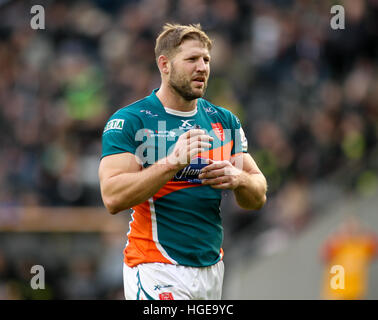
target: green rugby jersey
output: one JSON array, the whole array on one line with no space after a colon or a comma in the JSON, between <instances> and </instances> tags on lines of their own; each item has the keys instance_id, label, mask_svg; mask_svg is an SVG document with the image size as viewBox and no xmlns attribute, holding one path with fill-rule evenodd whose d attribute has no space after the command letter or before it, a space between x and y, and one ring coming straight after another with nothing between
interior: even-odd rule
<instances>
[{"instance_id":1,"label":"green rugby jersey","mask_svg":"<svg viewBox=\"0 0 378 320\"><path fill-rule=\"evenodd\" d=\"M102 139L102 158L113 154L129 152L140 158L145 168L172 152L175 143L180 135L190 129L201 128L214 138L210 149L200 154L186 167L178 173L150 199L134 207L128 235L128 241L124 250L124 262L132 267L140 263L157 262L170 263L196 267L209 266L219 261L223 255L222 245L223 235L220 212L221 191L202 184L198 177L201 168L205 165L203 159L228 160L233 156L247 151L247 142L238 118L226 109L214 105L202 98L197 99L197 108L191 112L181 112L163 107L156 94L157 88L149 96L117 111L111 116L104 129Z\"/></svg>"}]
</instances>

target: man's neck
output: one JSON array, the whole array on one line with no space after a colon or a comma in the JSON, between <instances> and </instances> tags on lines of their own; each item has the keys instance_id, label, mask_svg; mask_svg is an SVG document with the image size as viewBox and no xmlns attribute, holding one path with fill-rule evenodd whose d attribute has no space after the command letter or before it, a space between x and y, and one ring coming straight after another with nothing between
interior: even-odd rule
<instances>
[{"instance_id":1,"label":"man's neck","mask_svg":"<svg viewBox=\"0 0 378 320\"><path fill-rule=\"evenodd\" d=\"M174 89L169 87L168 85L162 84L158 91L157 90L156 95L159 99L164 107L167 108L179 111L189 112L195 110L197 105L197 99L192 100L188 101L186 100L174 91Z\"/></svg>"}]
</instances>

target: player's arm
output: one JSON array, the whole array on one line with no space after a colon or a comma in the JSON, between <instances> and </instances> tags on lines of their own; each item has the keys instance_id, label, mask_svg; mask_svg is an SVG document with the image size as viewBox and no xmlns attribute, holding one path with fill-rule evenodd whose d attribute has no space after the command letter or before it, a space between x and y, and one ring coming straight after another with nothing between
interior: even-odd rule
<instances>
[{"instance_id":1,"label":"player's arm","mask_svg":"<svg viewBox=\"0 0 378 320\"><path fill-rule=\"evenodd\" d=\"M242 159L242 163L243 167L238 177L238 186L233 190L238 203L242 208L256 210L261 209L266 202L267 182L265 177L250 154L244 153L241 155ZM235 156L231 162L235 166Z\"/></svg>"},{"instance_id":2,"label":"player's arm","mask_svg":"<svg viewBox=\"0 0 378 320\"><path fill-rule=\"evenodd\" d=\"M130 153L122 153L106 156L101 160L99 168L99 175L102 198L105 206L111 214L114 214L143 202L157 192L174 174L175 168L168 164L160 165L157 163L144 170L138 161L136 156Z\"/></svg>"},{"instance_id":3,"label":"player's arm","mask_svg":"<svg viewBox=\"0 0 378 320\"><path fill-rule=\"evenodd\" d=\"M144 202L155 194L160 189L180 170L186 166L195 155L211 146L208 142L213 139L205 134L203 130L190 130L179 137L174 149L170 155L162 159L145 169L143 169L136 156L130 153L123 153L106 156L101 160L99 168L99 176L102 199L106 207L111 214L115 214L119 212Z\"/></svg>"},{"instance_id":4,"label":"player's arm","mask_svg":"<svg viewBox=\"0 0 378 320\"><path fill-rule=\"evenodd\" d=\"M257 210L262 208L266 201L267 183L264 176L251 156L247 153L243 153L231 158L231 161L213 161L209 165L202 169L202 172L199 177L204 185L210 185L216 189L230 189L234 192L238 205L244 209Z\"/></svg>"}]
</instances>

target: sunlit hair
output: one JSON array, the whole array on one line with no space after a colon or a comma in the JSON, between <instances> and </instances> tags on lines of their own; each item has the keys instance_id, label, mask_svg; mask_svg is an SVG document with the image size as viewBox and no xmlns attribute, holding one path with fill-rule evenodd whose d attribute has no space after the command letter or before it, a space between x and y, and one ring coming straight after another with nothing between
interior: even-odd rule
<instances>
[{"instance_id":1,"label":"sunlit hair","mask_svg":"<svg viewBox=\"0 0 378 320\"><path fill-rule=\"evenodd\" d=\"M211 40L202 29L200 24L183 25L166 23L163 27L162 32L158 36L156 40L155 51L156 61L160 55L164 55L171 59L178 51L180 46L184 41L189 40L198 40L210 51L212 47L212 42Z\"/></svg>"}]
</instances>

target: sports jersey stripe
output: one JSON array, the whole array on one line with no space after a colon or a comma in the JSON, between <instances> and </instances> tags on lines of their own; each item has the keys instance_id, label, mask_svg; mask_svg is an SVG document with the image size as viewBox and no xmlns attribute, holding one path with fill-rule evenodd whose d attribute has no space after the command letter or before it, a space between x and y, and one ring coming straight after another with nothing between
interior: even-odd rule
<instances>
[{"instance_id":1,"label":"sports jersey stripe","mask_svg":"<svg viewBox=\"0 0 378 320\"><path fill-rule=\"evenodd\" d=\"M194 184L190 182L182 181L168 181L153 197L154 201L168 194L182 189L202 186L202 184Z\"/></svg>"},{"instance_id":2,"label":"sports jersey stripe","mask_svg":"<svg viewBox=\"0 0 378 320\"><path fill-rule=\"evenodd\" d=\"M207 151L198 154L199 157L205 158L209 158L216 161L227 160L229 160L231 156L231 152L233 145L233 141L231 141L226 144L217 148L211 149Z\"/></svg>"},{"instance_id":3,"label":"sports jersey stripe","mask_svg":"<svg viewBox=\"0 0 378 320\"><path fill-rule=\"evenodd\" d=\"M149 202L145 200L145 202L134 207L133 219L130 223L130 230L128 234L128 243L124 250L124 261L128 266L133 267L141 263L155 262L172 263L171 259L167 259L157 247L153 237L153 230L151 215L152 215Z\"/></svg>"},{"instance_id":4,"label":"sports jersey stripe","mask_svg":"<svg viewBox=\"0 0 378 320\"><path fill-rule=\"evenodd\" d=\"M167 259L173 264L178 264L176 263L178 262L171 258L159 242L158 238L157 227L156 215L154 203L153 198L151 198L148 200L150 207L151 216L152 228L152 233L153 239L157 248L163 256Z\"/></svg>"},{"instance_id":5,"label":"sports jersey stripe","mask_svg":"<svg viewBox=\"0 0 378 320\"><path fill-rule=\"evenodd\" d=\"M137 299L138 301L140 297L142 301L143 299L140 294L141 290L143 292L148 300L156 300L151 296L149 295L143 287L140 279L139 270L137 272L137 283L138 289L136 301Z\"/></svg>"},{"instance_id":6,"label":"sports jersey stripe","mask_svg":"<svg viewBox=\"0 0 378 320\"><path fill-rule=\"evenodd\" d=\"M135 210L133 210L133 212L131 214L131 218L128 225L129 227L129 231L127 233L127 238L128 238L127 242L125 246L125 249L129 244L129 237L131 230L131 225L134 220L134 216Z\"/></svg>"}]
</instances>

